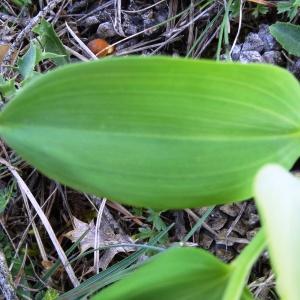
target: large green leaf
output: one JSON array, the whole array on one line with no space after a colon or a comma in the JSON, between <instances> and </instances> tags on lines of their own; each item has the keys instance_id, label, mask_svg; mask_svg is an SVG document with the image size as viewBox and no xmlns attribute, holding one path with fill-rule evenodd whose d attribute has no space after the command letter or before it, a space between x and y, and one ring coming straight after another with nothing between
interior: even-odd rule
<instances>
[{"instance_id":1,"label":"large green leaf","mask_svg":"<svg viewBox=\"0 0 300 300\"><path fill-rule=\"evenodd\" d=\"M299 178L294 177L281 167L275 165L271 165L263 168L259 173L255 182L255 194L259 210L268 240L268 245L270 253L271 261L277 277L277 288L282 300L296 300L300 299L300 287L299 283L300 273L300 264L299 260L300 246L299 231L300 233L300 220L299 216L300 208L300 183Z\"/></svg>"},{"instance_id":2,"label":"large green leaf","mask_svg":"<svg viewBox=\"0 0 300 300\"><path fill-rule=\"evenodd\" d=\"M299 25L295 25L290 23L277 22L271 26L270 27L270 31L271 33L276 39L289 53L293 55L300 56L300 27Z\"/></svg>"},{"instance_id":3,"label":"large green leaf","mask_svg":"<svg viewBox=\"0 0 300 300\"><path fill-rule=\"evenodd\" d=\"M0 133L11 147L33 165L50 177L79 190L92 193L125 203L162 209L190 207L241 200L252 196L252 181L259 168L267 162L278 162L289 169L300 153L300 91L298 82L287 72L276 67L263 65L245 65L160 57L152 58L131 57L105 60L66 66L31 82L7 105L0 117Z\"/></svg>"},{"instance_id":4,"label":"large green leaf","mask_svg":"<svg viewBox=\"0 0 300 300\"><path fill-rule=\"evenodd\" d=\"M96 295L92 300L142 300L155 300L159 299L170 300L197 300L202 299L217 300L221 300L226 289L231 272L230 267L226 265L210 254L200 249L184 248L172 248L156 256L139 269L132 273L126 278L105 289ZM252 299L252 297L245 291L241 299Z\"/></svg>"}]
</instances>

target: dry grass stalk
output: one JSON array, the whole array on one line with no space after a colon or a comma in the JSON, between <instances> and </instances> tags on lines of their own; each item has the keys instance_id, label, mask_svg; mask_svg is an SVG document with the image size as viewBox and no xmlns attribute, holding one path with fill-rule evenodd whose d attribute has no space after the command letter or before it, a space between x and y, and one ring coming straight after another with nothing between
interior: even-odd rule
<instances>
[{"instance_id":1,"label":"dry grass stalk","mask_svg":"<svg viewBox=\"0 0 300 300\"><path fill-rule=\"evenodd\" d=\"M106 203L106 199L104 198L101 202L100 206L98 211L96 224L95 233L94 250L95 248L94 257L94 270L95 268L97 275L99 272L100 265L99 262L99 254L100 240L100 236L99 232L102 218L103 213Z\"/></svg>"},{"instance_id":2,"label":"dry grass stalk","mask_svg":"<svg viewBox=\"0 0 300 300\"><path fill-rule=\"evenodd\" d=\"M48 219L41 208L33 195L29 189L26 184L15 169L6 161L0 158L0 162L7 167L16 180L21 191L23 191L26 195L39 216L52 242L63 265L74 287L78 286L79 282L71 265L70 264L66 255L59 243L54 232L52 227Z\"/></svg>"}]
</instances>

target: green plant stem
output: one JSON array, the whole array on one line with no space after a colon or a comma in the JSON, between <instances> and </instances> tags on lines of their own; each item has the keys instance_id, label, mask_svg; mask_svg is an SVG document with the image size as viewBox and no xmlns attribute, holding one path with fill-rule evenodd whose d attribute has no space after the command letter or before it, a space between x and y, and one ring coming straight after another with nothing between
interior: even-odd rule
<instances>
[{"instance_id":1,"label":"green plant stem","mask_svg":"<svg viewBox=\"0 0 300 300\"><path fill-rule=\"evenodd\" d=\"M228 2L226 1L225 11L224 15L223 20L220 26L220 30L218 43L216 57L218 61L220 60L220 56L222 48L222 41L223 43L224 41L226 54L228 54L228 47L227 49L229 42L230 20L229 16L230 10L230 8L233 2L233 0L229 0Z\"/></svg>"},{"instance_id":2,"label":"green plant stem","mask_svg":"<svg viewBox=\"0 0 300 300\"><path fill-rule=\"evenodd\" d=\"M222 300L239 300L246 283L248 277L252 267L266 246L266 239L265 234L263 229L261 229L256 235L251 242L242 252L231 264L232 270L232 274Z\"/></svg>"}]
</instances>

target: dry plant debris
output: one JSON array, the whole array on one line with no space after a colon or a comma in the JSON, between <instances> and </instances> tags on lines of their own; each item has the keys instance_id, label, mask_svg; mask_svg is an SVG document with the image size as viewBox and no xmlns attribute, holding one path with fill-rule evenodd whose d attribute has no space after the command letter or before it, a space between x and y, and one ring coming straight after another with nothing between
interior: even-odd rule
<instances>
[{"instance_id":1,"label":"dry plant debris","mask_svg":"<svg viewBox=\"0 0 300 300\"><path fill-rule=\"evenodd\" d=\"M134 244L133 240L128 236L127 236L118 224L110 213L108 209L105 209L102 218L100 225L99 236L100 243L99 244L99 248L104 247L108 247L101 256L99 266L104 271L111 262L116 254L121 253L128 253L135 250L134 248L129 246L110 247L119 244ZM87 223L81 221L75 217L73 217L74 225L74 229L70 231L63 235L68 238L73 242L79 241L79 238L87 232L85 236L80 242L80 252L83 253L87 250L94 247L96 235L96 228L95 224L93 220Z\"/></svg>"}]
</instances>

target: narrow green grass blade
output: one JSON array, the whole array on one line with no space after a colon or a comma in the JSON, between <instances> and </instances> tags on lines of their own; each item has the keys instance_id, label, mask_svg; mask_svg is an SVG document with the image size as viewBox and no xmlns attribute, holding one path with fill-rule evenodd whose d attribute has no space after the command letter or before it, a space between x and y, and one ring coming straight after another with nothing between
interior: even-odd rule
<instances>
[{"instance_id":1,"label":"narrow green grass blade","mask_svg":"<svg viewBox=\"0 0 300 300\"><path fill-rule=\"evenodd\" d=\"M0 117L0 134L22 157L48 176L74 188L128 204L159 209L196 207L241 200L252 196L252 181L259 168L266 163L276 162L290 169L300 153L300 92L298 82L287 72L277 67L264 65L245 65L160 57L129 57L103 60L66 66L50 72L29 84L6 106Z\"/></svg>"}]
</instances>

